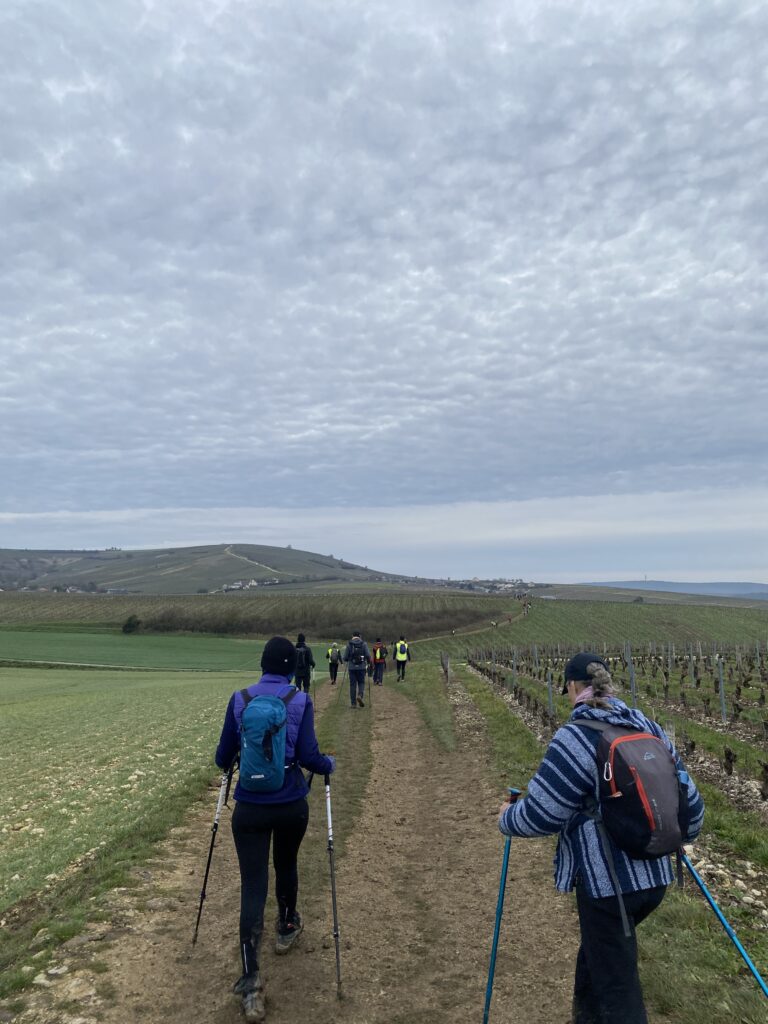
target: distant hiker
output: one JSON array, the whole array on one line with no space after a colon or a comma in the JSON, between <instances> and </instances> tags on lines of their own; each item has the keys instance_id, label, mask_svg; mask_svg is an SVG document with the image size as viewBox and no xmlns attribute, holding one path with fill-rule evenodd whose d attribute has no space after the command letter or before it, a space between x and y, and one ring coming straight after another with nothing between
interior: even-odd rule
<instances>
[{"instance_id":1,"label":"distant hiker","mask_svg":"<svg viewBox=\"0 0 768 1024\"><path fill-rule=\"evenodd\" d=\"M296 671L295 675L297 687L305 692L309 692L310 688L312 671L315 667L315 661L310 647L308 647L305 641L305 634L299 633L297 638L296 649Z\"/></svg>"},{"instance_id":2,"label":"distant hiker","mask_svg":"<svg viewBox=\"0 0 768 1024\"><path fill-rule=\"evenodd\" d=\"M338 646L338 643L334 641L327 651L326 656L329 666L330 681L331 685L335 685L337 680L338 671L341 660L341 652Z\"/></svg>"},{"instance_id":3,"label":"distant hiker","mask_svg":"<svg viewBox=\"0 0 768 1024\"><path fill-rule=\"evenodd\" d=\"M404 682L407 662L411 659L409 646L404 637L400 636L399 641L394 645L397 674L396 679Z\"/></svg>"},{"instance_id":4,"label":"distant hiker","mask_svg":"<svg viewBox=\"0 0 768 1024\"><path fill-rule=\"evenodd\" d=\"M373 670L373 685L383 685L383 679L386 668L386 661L388 654L388 647L382 642L381 638L377 638L372 648Z\"/></svg>"},{"instance_id":5,"label":"distant hiker","mask_svg":"<svg viewBox=\"0 0 768 1024\"><path fill-rule=\"evenodd\" d=\"M356 631L348 643L343 655L343 661L348 664L351 707L365 707L364 702L366 670L372 660L367 644L362 640L360 631Z\"/></svg>"},{"instance_id":6,"label":"distant hiker","mask_svg":"<svg viewBox=\"0 0 768 1024\"><path fill-rule=\"evenodd\" d=\"M608 664L596 654L582 651L565 664L563 692L575 707L569 721L556 732L524 798L501 806L498 829L505 835L524 837L559 833L555 862L555 885L559 891L575 891L582 939L576 962L572 1020L577 1024L647 1024L637 965L636 926L659 906L674 875L669 856L639 856L624 849L633 835L651 837L643 849L664 844L670 849L697 838L702 824L705 805L663 728L614 696ZM625 829L619 832L608 813L609 798L600 803L603 788L610 797L617 781L625 790L619 814L637 813L638 829L628 817ZM624 771L630 779L646 778L649 787L658 786L658 799L650 799L636 787L634 793L646 798L632 800L630 787L620 781ZM671 809L664 807L663 827L652 811L670 794L674 802ZM630 767L633 748L637 750L637 767Z\"/></svg>"},{"instance_id":7,"label":"distant hiker","mask_svg":"<svg viewBox=\"0 0 768 1024\"><path fill-rule=\"evenodd\" d=\"M335 758L320 754L314 727L314 713L311 698L291 684L296 665L296 647L284 637L272 637L265 646L261 660L263 674L259 681L232 695L227 706L224 723L215 758L217 765L226 771L238 756L241 769L234 795L236 805L232 817L232 830L239 863L241 883L239 938L243 972L233 991L241 997L246 1022L265 1021L264 986L257 966L268 885L270 842L274 832L273 857L278 914L276 925L276 954L288 953L303 929L303 921L296 908L298 888L297 854L308 824L307 785L301 767L321 775L335 771ZM281 755L276 764L272 751Z\"/></svg>"}]
</instances>

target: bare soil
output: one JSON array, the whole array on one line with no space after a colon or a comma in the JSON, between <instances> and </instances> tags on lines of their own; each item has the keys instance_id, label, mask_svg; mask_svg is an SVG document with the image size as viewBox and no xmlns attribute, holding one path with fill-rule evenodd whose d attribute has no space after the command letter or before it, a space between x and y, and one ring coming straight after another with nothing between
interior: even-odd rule
<instances>
[{"instance_id":1,"label":"bare soil","mask_svg":"<svg viewBox=\"0 0 768 1024\"><path fill-rule=\"evenodd\" d=\"M344 997L337 999L330 894L327 871L325 806L321 787L312 791L310 828L300 857L326 859L323 884L300 890L300 905L307 927L289 956L275 957L268 932L260 956L270 1024L332 1024L454 1024L481 1020L504 846L495 821L501 795L489 786L482 721L458 683L449 689L460 741L455 754L439 750L412 703L386 686L376 692L375 707L348 712L357 715L372 714L372 768L363 807L336 865ZM239 876L226 810L223 817L197 947L190 946L215 801L214 791L167 840L135 889L111 894L111 921L71 941L55 962L61 974L47 974L35 988L28 1008L14 1019L19 1024L125 1024L138 1018L149 1024L237 1024L243 1017L230 987L239 974L237 939ZM551 841L512 842L506 898L491 1015L494 1024L564 1024L569 1019L572 970L578 937L571 901L553 892ZM318 712L336 693L325 687L318 695ZM354 765L344 764L342 751L338 771L354 771Z\"/></svg>"}]
</instances>

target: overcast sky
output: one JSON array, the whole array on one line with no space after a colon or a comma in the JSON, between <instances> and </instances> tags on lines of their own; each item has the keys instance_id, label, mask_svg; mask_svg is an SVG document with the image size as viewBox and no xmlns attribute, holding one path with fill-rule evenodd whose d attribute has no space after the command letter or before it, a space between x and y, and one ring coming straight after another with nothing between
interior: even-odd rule
<instances>
[{"instance_id":1,"label":"overcast sky","mask_svg":"<svg viewBox=\"0 0 768 1024\"><path fill-rule=\"evenodd\" d=\"M306 547L389 570L438 575L497 575L566 580L631 577L768 580L768 8L763 2L477 0L317 0L3 0L0 26L0 547L95 547L245 541Z\"/></svg>"}]
</instances>

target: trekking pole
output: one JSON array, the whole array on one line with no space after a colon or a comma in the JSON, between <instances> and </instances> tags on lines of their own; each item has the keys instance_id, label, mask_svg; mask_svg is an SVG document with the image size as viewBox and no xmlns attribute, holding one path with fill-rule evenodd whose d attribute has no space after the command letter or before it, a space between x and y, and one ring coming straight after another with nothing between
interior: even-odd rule
<instances>
[{"instance_id":1,"label":"trekking pole","mask_svg":"<svg viewBox=\"0 0 768 1024\"><path fill-rule=\"evenodd\" d=\"M337 998L342 999L341 980L340 949L340 937L338 921L335 876L333 833L331 805L330 777L327 773L324 777L325 785L326 807L328 827L328 848L330 869L333 922L333 933L335 945L336 968Z\"/></svg>"},{"instance_id":2,"label":"trekking pole","mask_svg":"<svg viewBox=\"0 0 768 1024\"><path fill-rule=\"evenodd\" d=\"M758 983L764 995L768 998L768 986L758 971L730 925L726 919L700 876L687 856L681 850L680 854L682 861L686 865L699 888L726 932L749 969Z\"/></svg>"},{"instance_id":3,"label":"trekking pole","mask_svg":"<svg viewBox=\"0 0 768 1024\"><path fill-rule=\"evenodd\" d=\"M341 685L339 687L339 692L337 696L337 705L341 699L341 694L344 688L344 686L347 676L347 666L345 662L343 676Z\"/></svg>"},{"instance_id":4,"label":"trekking pole","mask_svg":"<svg viewBox=\"0 0 768 1024\"><path fill-rule=\"evenodd\" d=\"M511 837L507 837L505 841L494 930L483 1018L483 1024L488 1024L490 1007L492 995L499 936L504 903L505 890L511 844ZM513 804L521 793L518 789L508 788L508 801Z\"/></svg>"},{"instance_id":5,"label":"trekking pole","mask_svg":"<svg viewBox=\"0 0 768 1024\"><path fill-rule=\"evenodd\" d=\"M228 772L222 774L220 788L212 828L212 835L207 860L192 943L193 947L196 943L203 909L204 901L206 897L206 890L221 813L229 794L232 778L237 760L233 760Z\"/></svg>"}]
</instances>

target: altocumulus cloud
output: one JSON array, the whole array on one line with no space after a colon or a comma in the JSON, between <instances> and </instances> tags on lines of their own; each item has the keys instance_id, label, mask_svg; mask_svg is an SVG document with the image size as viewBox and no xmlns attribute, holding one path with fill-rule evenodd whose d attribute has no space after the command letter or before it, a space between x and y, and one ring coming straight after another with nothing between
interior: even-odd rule
<instances>
[{"instance_id":1,"label":"altocumulus cloud","mask_svg":"<svg viewBox=\"0 0 768 1024\"><path fill-rule=\"evenodd\" d=\"M9 0L0 15L0 107L2 111L0 328L1 510L13 513L144 508L447 507L457 503L714 489L726 493L765 478L766 295L768 123L768 8L746 2L478 2L197 2Z\"/></svg>"}]
</instances>

